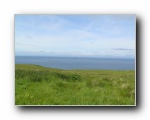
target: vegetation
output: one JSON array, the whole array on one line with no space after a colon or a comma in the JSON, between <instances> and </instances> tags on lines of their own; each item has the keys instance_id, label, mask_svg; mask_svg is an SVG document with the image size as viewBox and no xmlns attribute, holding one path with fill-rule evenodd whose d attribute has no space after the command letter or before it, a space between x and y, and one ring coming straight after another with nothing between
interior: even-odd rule
<instances>
[{"instance_id":1,"label":"vegetation","mask_svg":"<svg viewBox=\"0 0 150 120\"><path fill-rule=\"evenodd\" d=\"M127 71L123 70L118 71L114 70L63 70L59 69L47 68L35 65L23 65L17 64L15 69L15 104L18 105L135 105L135 71Z\"/></svg>"}]
</instances>

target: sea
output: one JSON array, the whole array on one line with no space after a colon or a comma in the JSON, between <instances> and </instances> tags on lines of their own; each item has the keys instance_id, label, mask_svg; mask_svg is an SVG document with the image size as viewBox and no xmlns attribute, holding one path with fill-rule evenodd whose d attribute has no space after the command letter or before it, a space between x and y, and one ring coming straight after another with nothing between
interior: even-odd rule
<instances>
[{"instance_id":1,"label":"sea","mask_svg":"<svg viewBox=\"0 0 150 120\"><path fill-rule=\"evenodd\" d=\"M37 56L15 56L15 64L31 64L38 65L50 68L55 68L67 70L81 69L92 70L135 70L135 59L119 58L99 58L81 57L55 57Z\"/></svg>"}]
</instances>

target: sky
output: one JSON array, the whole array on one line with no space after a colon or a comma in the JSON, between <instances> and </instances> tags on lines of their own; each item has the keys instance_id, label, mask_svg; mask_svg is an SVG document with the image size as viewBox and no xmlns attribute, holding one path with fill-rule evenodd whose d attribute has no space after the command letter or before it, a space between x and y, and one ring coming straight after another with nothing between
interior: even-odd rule
<instances>
[{"instance_id":1,"label":"sky","mask_svg":"<svg viewBox=\"0 0 150 120\"><path fill-rule=\"evenodd\" d=\"M106 57L129 58L135 58L136 36L136 15L109 15L101 14L103 15L98 14L84 15L55 15L24 15L19 14L15 16L15 56L23 55L50 56L71 56L94 57Z\"/></svg>"}]
</instances>

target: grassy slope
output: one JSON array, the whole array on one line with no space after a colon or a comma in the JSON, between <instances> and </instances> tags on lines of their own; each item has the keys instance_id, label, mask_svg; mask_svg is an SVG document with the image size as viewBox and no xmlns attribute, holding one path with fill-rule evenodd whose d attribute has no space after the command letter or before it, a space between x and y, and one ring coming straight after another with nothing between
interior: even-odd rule
<instances>
[{"instance_id":1,"label":"grassy slope","mask_svg":"<svg viewBox=\"0 0 150 120\"><path fill-rule=\"evenodd\" d=\"M16 69L15 76L16 77L15 84L15 104L18 105L135 105L135 71L122 71L100 70L62 70L58 69L46 68L40 66L34 65L16 65Z\"/></svg>"}]
</instances>

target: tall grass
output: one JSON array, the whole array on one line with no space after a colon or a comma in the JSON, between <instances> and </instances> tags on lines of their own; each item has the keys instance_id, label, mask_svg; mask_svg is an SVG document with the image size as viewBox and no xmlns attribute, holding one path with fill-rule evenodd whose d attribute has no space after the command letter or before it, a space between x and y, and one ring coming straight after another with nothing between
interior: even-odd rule
<instances>
[{"instance_id":1,"label":"tall grass","mask_svg":"<svg viewBox=\"0 0 150 120\"><path fill-rule=\"evenodd\" d=\"M42 67L33 65L16 65L15 74L15 104L18 105L135 105L135 75L134 71L121 71L99 70L63 70L47 68Z\"/></svg>"}]
</instances>

